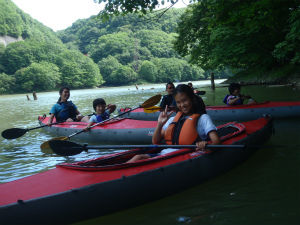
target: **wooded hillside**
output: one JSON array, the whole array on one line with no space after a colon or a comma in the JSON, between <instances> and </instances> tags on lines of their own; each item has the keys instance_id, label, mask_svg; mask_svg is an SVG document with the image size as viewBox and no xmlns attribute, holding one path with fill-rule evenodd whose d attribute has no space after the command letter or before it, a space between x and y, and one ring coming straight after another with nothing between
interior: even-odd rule
<instances>
[{"instance_id":1,"label":"wooded hillside","mask_svg":"<svg viewBox=\"0 0 300 225\"><path fill-rule=\"evenodd\" d=\"M175 31L179 17L185 9L176 9L168 12L159 20L155 21L148 18L140 18L134 14L129 14L125 17L121 16L112 18L108 22L103 22L94 16L88 19L76 21L73 25L65 30L56 33L22 11L11 0L0 0L0 36L22 37L23 41L11 43L6 46L0 43L0 93L11 93L31 91L42 91L53 90L63 86L69 86L73 88L86 88L104 85L122 85L145 82L168 82L177 79L183 81L205 79L210 74L199 67L188 65L188 56L183 58L174 51L172 46L176 36ZM227 77L231 74L228 70L216 74L216 77Z\"/></svg>"}]
</instances>

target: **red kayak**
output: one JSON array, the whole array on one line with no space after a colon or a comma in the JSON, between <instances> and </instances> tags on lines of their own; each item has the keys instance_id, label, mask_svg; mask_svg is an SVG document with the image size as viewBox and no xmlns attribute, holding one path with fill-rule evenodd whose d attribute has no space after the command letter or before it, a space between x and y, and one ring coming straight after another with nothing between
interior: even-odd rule
<instances>
[{"instance_id":1,"label":"red kayak","mask_svg":"<svg viewBox=\"0 0 300 225\"><path fill-rule=\"evenodd\" d=\"M262 115L266 114L270 115L274 118L278 119L279 118L300 117L300 101L294 102L273 102L267 101L261 103L240 105L230 106L225 105L219 106L206 106L207 113L214 121L218 120L219 121L225 120L230 121L235 120L241 121L252 120ZM137 109L125 114L124 113L121 117L131 118L136 120L140 120L157 121L160 111L157 111L153 113L145 113L143 109ZM123 113L130 109L126 108L124 109L118 109L119 113Z\"/></svg>"},{"instance_id":2,"label":"red kayak","mask_svg":"<svg viewBox=\"0 0 300 225\"><path fill-rule=\"evenodd\" d=\"M88 141L94 141L104 143L108 143L121 144L125 143L136 144L144 143L148 144L152 142L152 136L155 129L157 125L157 121L145 121L135 120L127 118L118 118L113 120L100 124L92 128L87 132L83 132L77 135L76 134L76 138ZM68 136L73 134L82 130L86 127L88 123L80 122L63 122L65 123L56 124L49 127L42 127L45 131L53 134L59 136ZM40 125L46 125L50 117L39 117L38 120Z\"/></svg>"},{"instance_id":3,"label":"red kayak","mask_svg":"<svg viewBox=\"0 0 300 225\"><path fill-rule=\"evenodd\" d=\"M0 185L0 218L1 224L68 224L108 214L136 206L162 198L187 189L220 175L242 163L258 150L271 136L273 130L271 117L265 116L252 121L240 123L231 122L218 127L218 132L222 139L223 148L207 151L196 151L192 148L185 148L155 157L130 163L124 163L136 154L147 153L156 153L162 149L158 148L144 148L107 155L95 159L72 163L61 163L54 169ZM241 148L244 144L253 148Z\"/></svg>"}]
</instances>

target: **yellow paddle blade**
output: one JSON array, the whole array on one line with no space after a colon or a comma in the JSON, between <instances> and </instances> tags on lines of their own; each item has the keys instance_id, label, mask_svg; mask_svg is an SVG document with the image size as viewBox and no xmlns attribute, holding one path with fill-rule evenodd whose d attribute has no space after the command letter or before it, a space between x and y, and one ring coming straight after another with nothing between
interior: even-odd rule
<instances>
[{"instance_id":1,"label":"yellow paddle blade","mask_svg":"<svg viewBox=\"0 0 300 225\"><path fill-rule=\"evenodd\" d=\"M148 108L153 106L160 102L161 97L160 93L159 95L156 95L150 98L143 103L140 107L143 108Z\"/></svg>"},{"instance_id":2,"label":"yellow paddle blade","mask_svg":"<svg viewBox=\"0 0 300 225\"><path fill-rule=\"evenodd\" d=\"M154 107L145 108L143 109L145 113L153 113L158 111L162 109L163 108L156 106L152 106Z\"/></svg>"},{"instance_id":3,"label":"yellow paddle blade","mask_svg":"<svg viewBox=\"0 0 300 225\"><path fill-rule=\"evenodd\" d=\"M40 148L42 149L46 149L50 148L49 143L49 141L56 140L66 140L69 138L67 137L55 137L57 138L50 139L50 140L45 142L41 144Z\"/></svg>"}]
</instances>

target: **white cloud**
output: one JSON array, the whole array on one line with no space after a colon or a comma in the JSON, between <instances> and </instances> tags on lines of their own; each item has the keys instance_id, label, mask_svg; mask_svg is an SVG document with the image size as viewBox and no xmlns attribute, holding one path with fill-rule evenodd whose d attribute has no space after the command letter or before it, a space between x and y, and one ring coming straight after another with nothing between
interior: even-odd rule
<instances>
[{"instance_id":1,"label":"white cloud","mask_svg":"<svg viewBox=\"0 0 300 225\"><path fill-rule=\"evenodd\" d=\"M33 18L44 24L45 26L49 27L55 31L65 29L73 24L76 20L81 19L89 18L90 16L98 14L104 7L105 3L99 4L94 2L94 0L12 0L18 7ZM187 3L184 4L183 1L188 3L188 0L180 0L174 7L185 7ZM168 5L167 2L164 7Z\"/></svg>"},{"instance_id":2,"label":"white cloud","mask_svg":"<svg viewBox=\"0 0 300 225\"><path fill-rule=\"evenodd\" d=\"M104 6L93 2L95 0L12 0L17 6L32 17L45 25L51 28L55 31L65 29L73 24L76 20L88 18L92 15L97 15Z\"/></svg>"}]
</instances>

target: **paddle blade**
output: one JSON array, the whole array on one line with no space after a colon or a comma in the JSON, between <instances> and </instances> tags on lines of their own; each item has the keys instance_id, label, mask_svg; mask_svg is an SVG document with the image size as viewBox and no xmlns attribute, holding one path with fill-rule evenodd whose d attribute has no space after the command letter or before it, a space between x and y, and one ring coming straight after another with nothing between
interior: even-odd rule
<instances>
[{"instance_id":1,"label":"paddle blade","mask_svg":"<svg viewBox=\"0 0 300 225\"><path fill-rule=\"evenodd\" d=\"M156 95L150 98L143 103L140 107L143 108L148 108L153 106L159 103L161 98L161 97L160 93L159 95Z\"/></svg>"},{"instance_id":2,"label":"paddle blade","mask_svg":"<svg viewBox=\"0 0 300 225\"><path fill-rule=\"evenodd\" d=\"M153 113L158 111L162 109L163 108L156 106L152 106L154 107L145 108L143 109L145 113Z\"/></svg>"},{"instance_id":3,"label":"paddle blade","mask_svg":"<svg viewBox=\"0 0 300 225\"><path fill-rule=\"evenodd\" d=\"M40 148L42 149L46 149L50 148L49 141L56 140L62 140L63 141L68 139L68 137L57 137L55 138L54 138L41 144Z\"/></svg>"},{"instance_id":4,"label":"paddle blade","mask_svg":"<svg viewBox=\"0 0 300 225\"><path fill-rule=\"evenodd\" d=\"M50 147L53 151L54 152L59 155L64 156L70 156L78 154L85 150L83 146L76 143L67 141L59 140L50 140L49 143Z\"/></svg>"},{"instance_id":5,"label":"paddle blade","mask_svg":"<svg viewBox=\"0 0 300 225\"><path fill-rule=\"evenodd\" d=\"M1 134L3 138L8 139L13 139L23 136L28 130L26 129L16 128L12 128L10 129L4 130Z\"/></svg>"}]
</instances>

